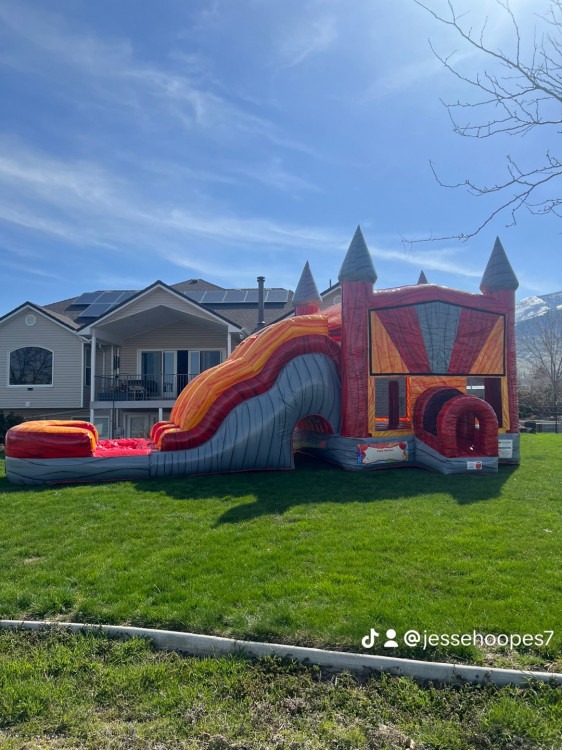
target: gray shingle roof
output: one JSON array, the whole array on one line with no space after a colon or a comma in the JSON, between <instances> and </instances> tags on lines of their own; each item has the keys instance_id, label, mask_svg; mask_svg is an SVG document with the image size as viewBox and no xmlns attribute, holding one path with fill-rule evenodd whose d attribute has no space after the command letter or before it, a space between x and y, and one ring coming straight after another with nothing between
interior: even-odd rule
<instances>
[{"instance_id":1,"label":"gray shingle roof","mask_svg":"<svg viewBox=\"0 0 562 750\"><path fill-rule=\"evenodd\" d=\"M231 304L205 304L201 306L218 315L227 321L250 332L256 327L258 315L257 303ZM73 305L80 296L76 296L41 307L45 311L73 328L77 329L81 327L84 321L82 320L77 321L78 316L83 312L84 307L77 307ZM202 279L192 279L169 286L180 294L185 294L191 291L208 291L223 290L224 288ZM292 303L293 293L289 290L283 290L288 292L288 297L286 303L266 303L264 311L265 324L269 324L287 312L292 311L293 307Z\"/></svg>"}]
</instances>

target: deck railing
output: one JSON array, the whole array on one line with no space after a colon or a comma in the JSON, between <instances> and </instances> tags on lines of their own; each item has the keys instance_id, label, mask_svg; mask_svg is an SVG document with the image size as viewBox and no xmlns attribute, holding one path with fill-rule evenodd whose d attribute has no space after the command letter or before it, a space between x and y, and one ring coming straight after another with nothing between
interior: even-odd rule
<instances>
[{"instance_id":1,"label":"deck railing","mask_svg":"<svg viewBox=\"0 0 562 750\"><path fill-rule=\"evenodd\" d=\"M95 392L94 401L130 401L175 400L184 387L196 376L192 374L168 375L121 374L117 376L95 376Z\"/></svg>"}]
</instances>

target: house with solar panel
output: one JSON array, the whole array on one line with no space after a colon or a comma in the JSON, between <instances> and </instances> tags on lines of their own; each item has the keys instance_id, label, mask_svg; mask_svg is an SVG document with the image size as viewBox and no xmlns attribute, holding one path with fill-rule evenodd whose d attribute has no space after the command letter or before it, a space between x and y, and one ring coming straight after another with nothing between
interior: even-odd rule
<instances>
[{"instance_id":1,"label":"house with solar panel","mask_svg":"<svg viewBox=\"0 0 562 750\"><path fill-rule=\"evenodd\" d=\"M257 288L226 289L201 279L193 279L173 285L158 281L143 290L93 291L43 307L27 301L0 319L0 361L7 363L4 377L0 379L0 410L14 412L28 419L87 419L95 425L101 437L136 437L148 434L153 423L167 419L178 394L199 373L224 361L235 347L253 331L292 311L292 291L280 288L264 288L264 278L259 276Z\"/></svg>"},{"instance_id":2,"label":"house with solar panel","mask_svg":"<svg viewBox=\"0 0 562 750\"><path fill-rule=\"evenodd\" d=\"M56 412L11 428L6 435L6 473L11 482L22 484L130 479L251 470L294 468L294 452L303 452L353 471L415 466L450 474L467 473L494 474L501 464L519 464L520 453L516 371L515 295L519 283L498 237L482 277L479 294L430 284L422 272L417 284L376 290L377 276L370 253L358 226L338 274L339 287L319 294L307 261L293 296L286 290L264 288L264 277L258 277L258 289L225 290L197 280L171 287L159 281L140 291L95 292L43 308L27 303L0 320L0 346L8 363L8 383L0 393L17 410L51 408ZM57 408L86 411L87 420L55 420ZM138 439L104 441L104 434Z\"/></svg>"}]
</instances>

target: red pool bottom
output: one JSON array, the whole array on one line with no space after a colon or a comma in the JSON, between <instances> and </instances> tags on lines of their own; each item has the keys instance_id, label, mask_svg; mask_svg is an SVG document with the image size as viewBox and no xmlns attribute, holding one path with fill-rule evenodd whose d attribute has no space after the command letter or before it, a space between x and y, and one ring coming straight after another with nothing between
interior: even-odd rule
<instances>
[{"instance_id":1,"label":"red pool bottom","mask_svg":"<svg viewBox=\"0 0 562 750\"><path fill-rule=\"evenodd\" d=\"M124 438L115 440L99 440L93 456L101 458L124 456L136 456L147 455L157 450L156 446L150 440L141 438Z\"/></svg>"}]
</instances>

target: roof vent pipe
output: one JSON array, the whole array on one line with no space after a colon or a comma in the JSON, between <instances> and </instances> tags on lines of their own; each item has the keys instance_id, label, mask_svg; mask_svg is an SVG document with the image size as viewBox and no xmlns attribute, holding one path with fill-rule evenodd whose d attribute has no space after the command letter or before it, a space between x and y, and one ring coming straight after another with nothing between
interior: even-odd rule
<instances>
[{"instance_id":1,"label":"roof vent pipe","mask_svg":"<svg viewBox=\"0 0 562 750\"><path fill-rule=\"evenodd\" d=\"M264 288L265 276L257 276L258 290L258 319L256 329L257 331L265 326L264 313Z\"/></svg>"}]
</instances>

